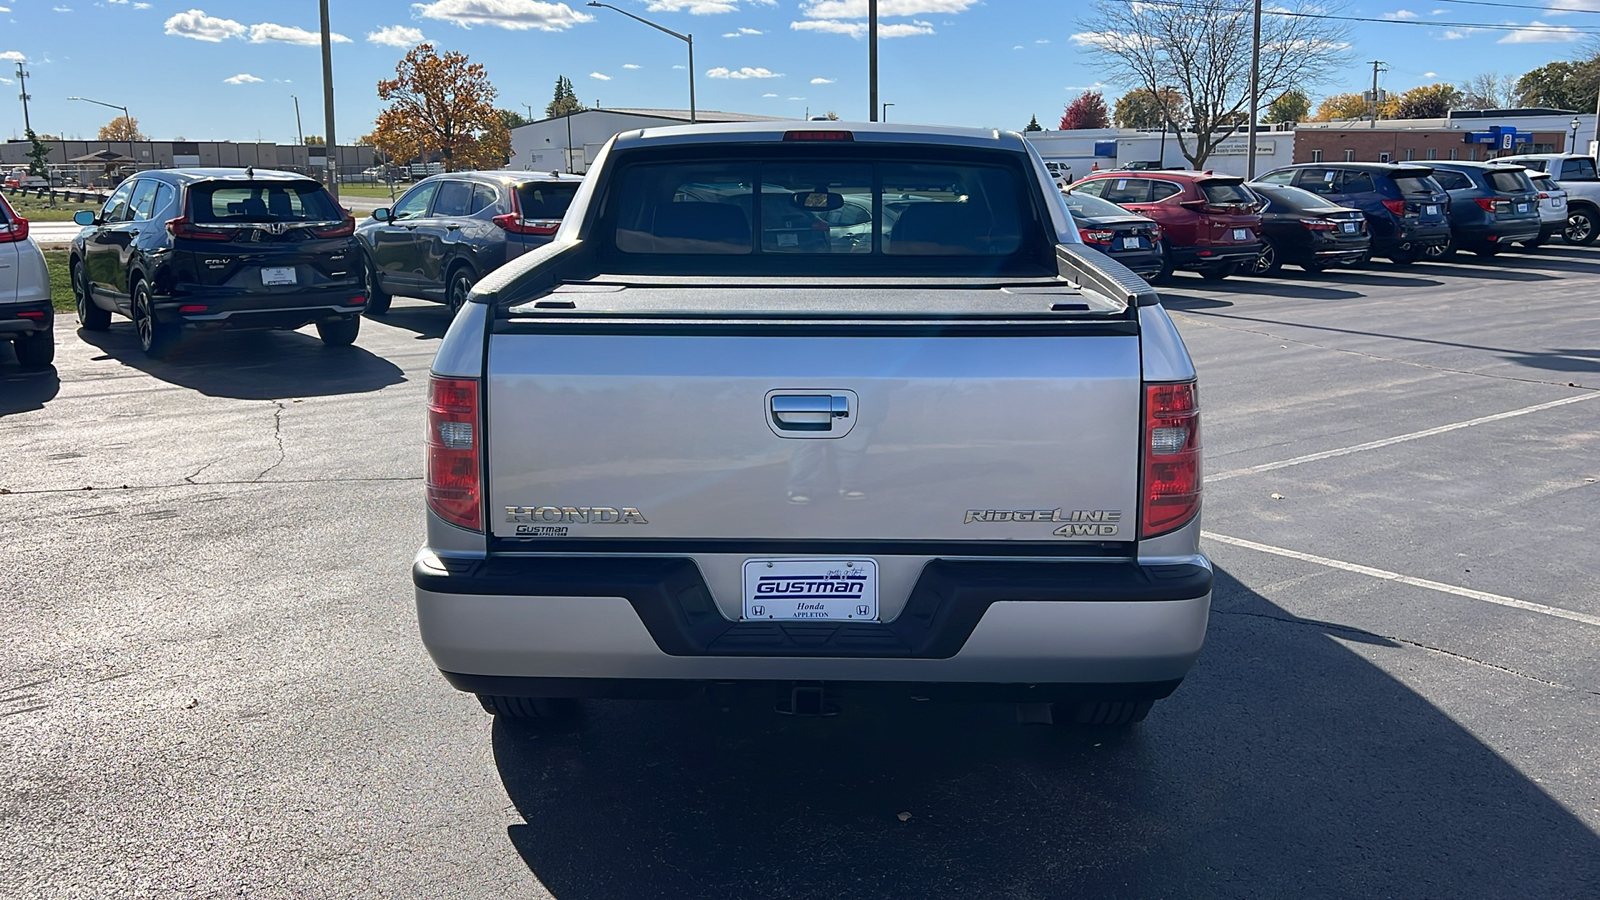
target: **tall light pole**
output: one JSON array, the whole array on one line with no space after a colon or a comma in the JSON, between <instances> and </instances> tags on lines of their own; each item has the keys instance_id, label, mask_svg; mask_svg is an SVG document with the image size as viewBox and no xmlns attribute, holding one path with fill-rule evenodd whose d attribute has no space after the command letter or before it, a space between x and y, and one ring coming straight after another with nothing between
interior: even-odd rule
<instances>
[{"instance_id":1,"label":"tall light pole","mask_svg":"<svg viewBox=\"0 0 1600 900\"><path fill-rule=\"evenodd\" d=\"M305 144L300 109L297 95L292 95L295 109L297 126L297 131L299 142L303 148Z\"/></svg>"},{"instance_id":2,"label":"tall light pole","mask_svg":"<svg viewBox=\"0 0 1600 900\"><path fill-rule=\"evenodd\" d=\"M30 74L24 70L23 62L19 60L16 64L16 73L20 86L20 97L24 113L25 127L25 134L31 134L31 122L29 116L28 100L31 98L26 89L26 80Z\"/></svg>"},{"instance_id":3,"label":"tall light pole","mask_svg":"<svg viewBox=\"0 0 1600 900\"><path fill-rule=\"evenodd\" d=\"M1247 180L1254 180L1256 172L1257 124L1260 96L1259 76L1260 68L1262 5L1261 0L1254 0L1254 9L1251 66L1249 86L1249 113L1247 143Z\"/></svg>"},{"instance_id":4,"label":"tall light pole","mask_svg":"<svg viewBox=\"0 0 1600 900\"><path fill-rule=\"evenodd\" d=\"M695 95L695 73L692 34L682 34L609 4L591 0L586 6L611 9L662 32L686 42L688 49L689 92L689 102L690 124L697 123Z\"/></svg>"},{"instance_id":5,"label":"tall light pole","mask_svg":"<svg viewBox=\"0 0 1600 900\"><path fill-rule=\"evenodd\" d=\"M877 0L868 0L869 83L869 115L872 121L877 121L879 105L878 96L878 5Z\"/></svg>"},{"instance_id":6,"label":"tall light pole","mask_svg":"<svg viewBox=\"0 0 1600 900\"><path fill-rule=\"evenodd\" d=\"M339 197L337 171L337 160L331 53L331 36L328 0L319 0L325 117L325 163L327 178L327 189L337 203Z\"/></svg>"},{"instance_id":7,"label":"tall light pole","mask_svg":"<svg viewBox=\"0 0 1600 900\"><path fill-rule=\"evenodd\" d=\"M127 107L115 104L108 103L78 96L72 96L66 99L73 100L77 100L103 106L109 108L121 110L127 129L129 136L129 142L131 143L133 131L131 116L129 115Z\"/></svg>"}]
</instances>

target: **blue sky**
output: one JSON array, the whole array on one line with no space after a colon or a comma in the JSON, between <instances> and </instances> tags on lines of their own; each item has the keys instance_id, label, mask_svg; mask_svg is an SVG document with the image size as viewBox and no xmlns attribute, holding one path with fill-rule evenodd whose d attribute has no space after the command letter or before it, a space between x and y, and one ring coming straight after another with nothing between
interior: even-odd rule
<instances>
[{"instance_id":1,"label":"blue sky","mask_svg":"<svg viewBox=\"0 0 1600 900\"><path fill-rule=\"evenodd\" d=\"M14 81L15 60L27 59L35 130L89 137L116 112L67 98L79 95L127 106L146 133L158 138L294 141L293 95L299 94L306 133L322 133L317 3L311 0L266 3L229 0L0 0L0 81ZM687 99L684 45L612 11L543 0L332 0L338 135L343 140L368 131L379 106L374 86L416 40L463 52L486 66L503 107L541 112L558 74L570 76L583 102L607 106L684 107ZM891 102L890 120L1019 128L1034 114L1052 127L1065 101L1107 80L1073 38L1087 4L1033 0L879 0L885 26L880 55L881 100ZM695 36L699 107L794 116L836 110L845 118L866 118L865 0L611 0L614 4ZM1503 0L1505 6L1407 0L1380 4L1350 3L1343 14L1395 21L1350 24L1351 62L1341 78L1314 93L1360 90L1371 78L1361 60L1384 59L1392 68L1383 81L1391 92L1439 80L1458 82L1485 70L1515 75L1552 60L1570 58L1600 26L1600 0ZM22 113L12 85L0 85L0 137L22 132ZM1431 21L1543 27L1560 30L1496 31L1418 24ZM1105 85L1108 102L1121 90Z\"/></svg>"}]
</instances>

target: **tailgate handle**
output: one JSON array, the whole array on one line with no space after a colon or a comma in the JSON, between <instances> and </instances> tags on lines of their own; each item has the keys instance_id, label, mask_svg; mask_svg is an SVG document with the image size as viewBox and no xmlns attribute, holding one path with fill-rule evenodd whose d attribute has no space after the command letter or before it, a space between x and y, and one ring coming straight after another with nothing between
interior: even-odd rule
<instances>
[{"instance_id":1,"label":"tailgate handle","mask_svg":"<svg viewBox=\"0 0 1600 900\"><path fill-rule=\"evenodd\" d=\"M773 424L777 429L788 431L828 432L832 430L834 418L848 419L850 415L849 397L841 395L821 394L775 394L770 397L770 411Z\"/></svg>"}]
</instances>

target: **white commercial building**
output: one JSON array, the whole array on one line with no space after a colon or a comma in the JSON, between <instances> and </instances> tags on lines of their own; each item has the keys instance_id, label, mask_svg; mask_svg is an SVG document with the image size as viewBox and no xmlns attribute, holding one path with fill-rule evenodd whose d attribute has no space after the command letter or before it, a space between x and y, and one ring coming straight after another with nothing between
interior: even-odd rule
<instances>
[{"instance_id":1,"label":"white commercial building","mask_svg":"<svg viewBox=\"0 0 1600 900\"><path fill-rule=\"evenodd\" d=\"M554 117L520 126L511 131L513 156L509 168L524 170L583 173L605 142L617 134L635 129L689 124L690 118L688 110L663 109L608 108L604 109L586 109L567 116ZM701 123L715 123L783 120L778 117L710 110L697 110L696 120Z\"/></svg>"},{"instance_id":2,"label":"white commercial building","mask_svg":"<svg viewBox=\"0 0 1600 900\"><path fill-rule=\"evenodd\" d=\"M1176 134L1113 128L1030 132L1023 134L1032 143L1061 182L1075 181L1093 171L1120 168L1132 163L1151 163L1163 168L1188 168L1189 164L1182 154ZM1291 131L1263 131L1257 133L1256 172L1260 174L1293 161L1295 134ZM1222 142L1206 161L1206 168L1219 173L1243 176L1247 174L1248 135L1241 131ZM1194 135L1185 135L1185 140L1194 147Z\"/></svg>"}]
</instances>

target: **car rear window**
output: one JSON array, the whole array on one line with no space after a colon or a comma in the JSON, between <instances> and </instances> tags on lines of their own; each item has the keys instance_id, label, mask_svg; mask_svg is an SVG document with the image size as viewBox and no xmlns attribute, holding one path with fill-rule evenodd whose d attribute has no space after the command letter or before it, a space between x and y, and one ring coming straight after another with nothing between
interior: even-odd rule
<instances>
[{"instance_id":1,"label":"car rear window","mask_svg":"<svg viewBox=\"0 0 1600 900\"><path fill-rule=\"evenodd\" d=\"M1021 249L1024 229L1016 176L1008 168L971 163L830 160L784 161L731 160L633 164L623 171L617 206L615 248L626 254L937 256L1009 256Z\"/></svg>"},{"instance_id":2,"label":"car rear window","mask_svg":"<svg viewBox=\"0 0 1600 900\"><path fill-rule=\"evenodd\" d=\"M1394 176L1393 181L1404 196L1423 194L1432 195L1442 190L1440 183L1431 176Z\"/></svg>"},{"instance_id":3,"label":"car rear window","mask_svg":"<svg viewBox=\"0 0 1600 900\"><path fill-rule=\"evenodd\" d=\"M1448 170L1438 170L1433 177L1444 190L1468 190L1474 187L1470 177L1460 172Z\"/></svg>"},{"instance_id":4,"label":"car rear window","mask_svg":"<svg viewBox=\"0 0 1600 900\"><path fill-rule=\"evenodd\" d=\"M518 186L517 191L521 214L525 219L561 219L565 214L579 186L578 182L532 182Z\"/></svg>"},{"instance_id":5,"label":"car rear window","mask_svg":"<svg viewBox=\"0 0 1600 900\"><path fill-rule=\"evenodd\" d=\"M197 224L259 223L265 222L333 221L343 219L343 213L323 188L314 182L230 182L200 182L189 186L191 216Z\"/></svg>"},{"instance_id":6,"label":"car rear window","mask_svg":"<svg viewBox=\"0 0 1600 900\"><path fill-rule=\"evenodd\" d=\"M1073 192L1065 195L1065 201L1069 209L1074 216L1087 217L1104 217L1115 216L1126 217L1134 214L1121 207L1097 197L1080 192Z\"/></svg>"},{"instance_id":7,"label":"car rear window","mask_svg":"<svg viewBox=\"0 0 1600 900\"><path fill-rule=\"evenodd\" d=\"M1210 180L1200 182L1199 187L1204 194L1208 204L1219 206L1248 206L1257 202L1256 197L1239 181L1225 181Z\"/></svg>"},{"instance_id":8,"label":"car rear window","mask_svg":"<svg viewBox=\"0 0 1600 900\"><path fill-rule=\"evenodd\" d=\"M1525 193L1533 190L1531 183L1524 173L1516 171L1491 171L1487 173L1487 178L1491 186L1495 191L1503 193Z\"/></svg>"}]
</instances>

